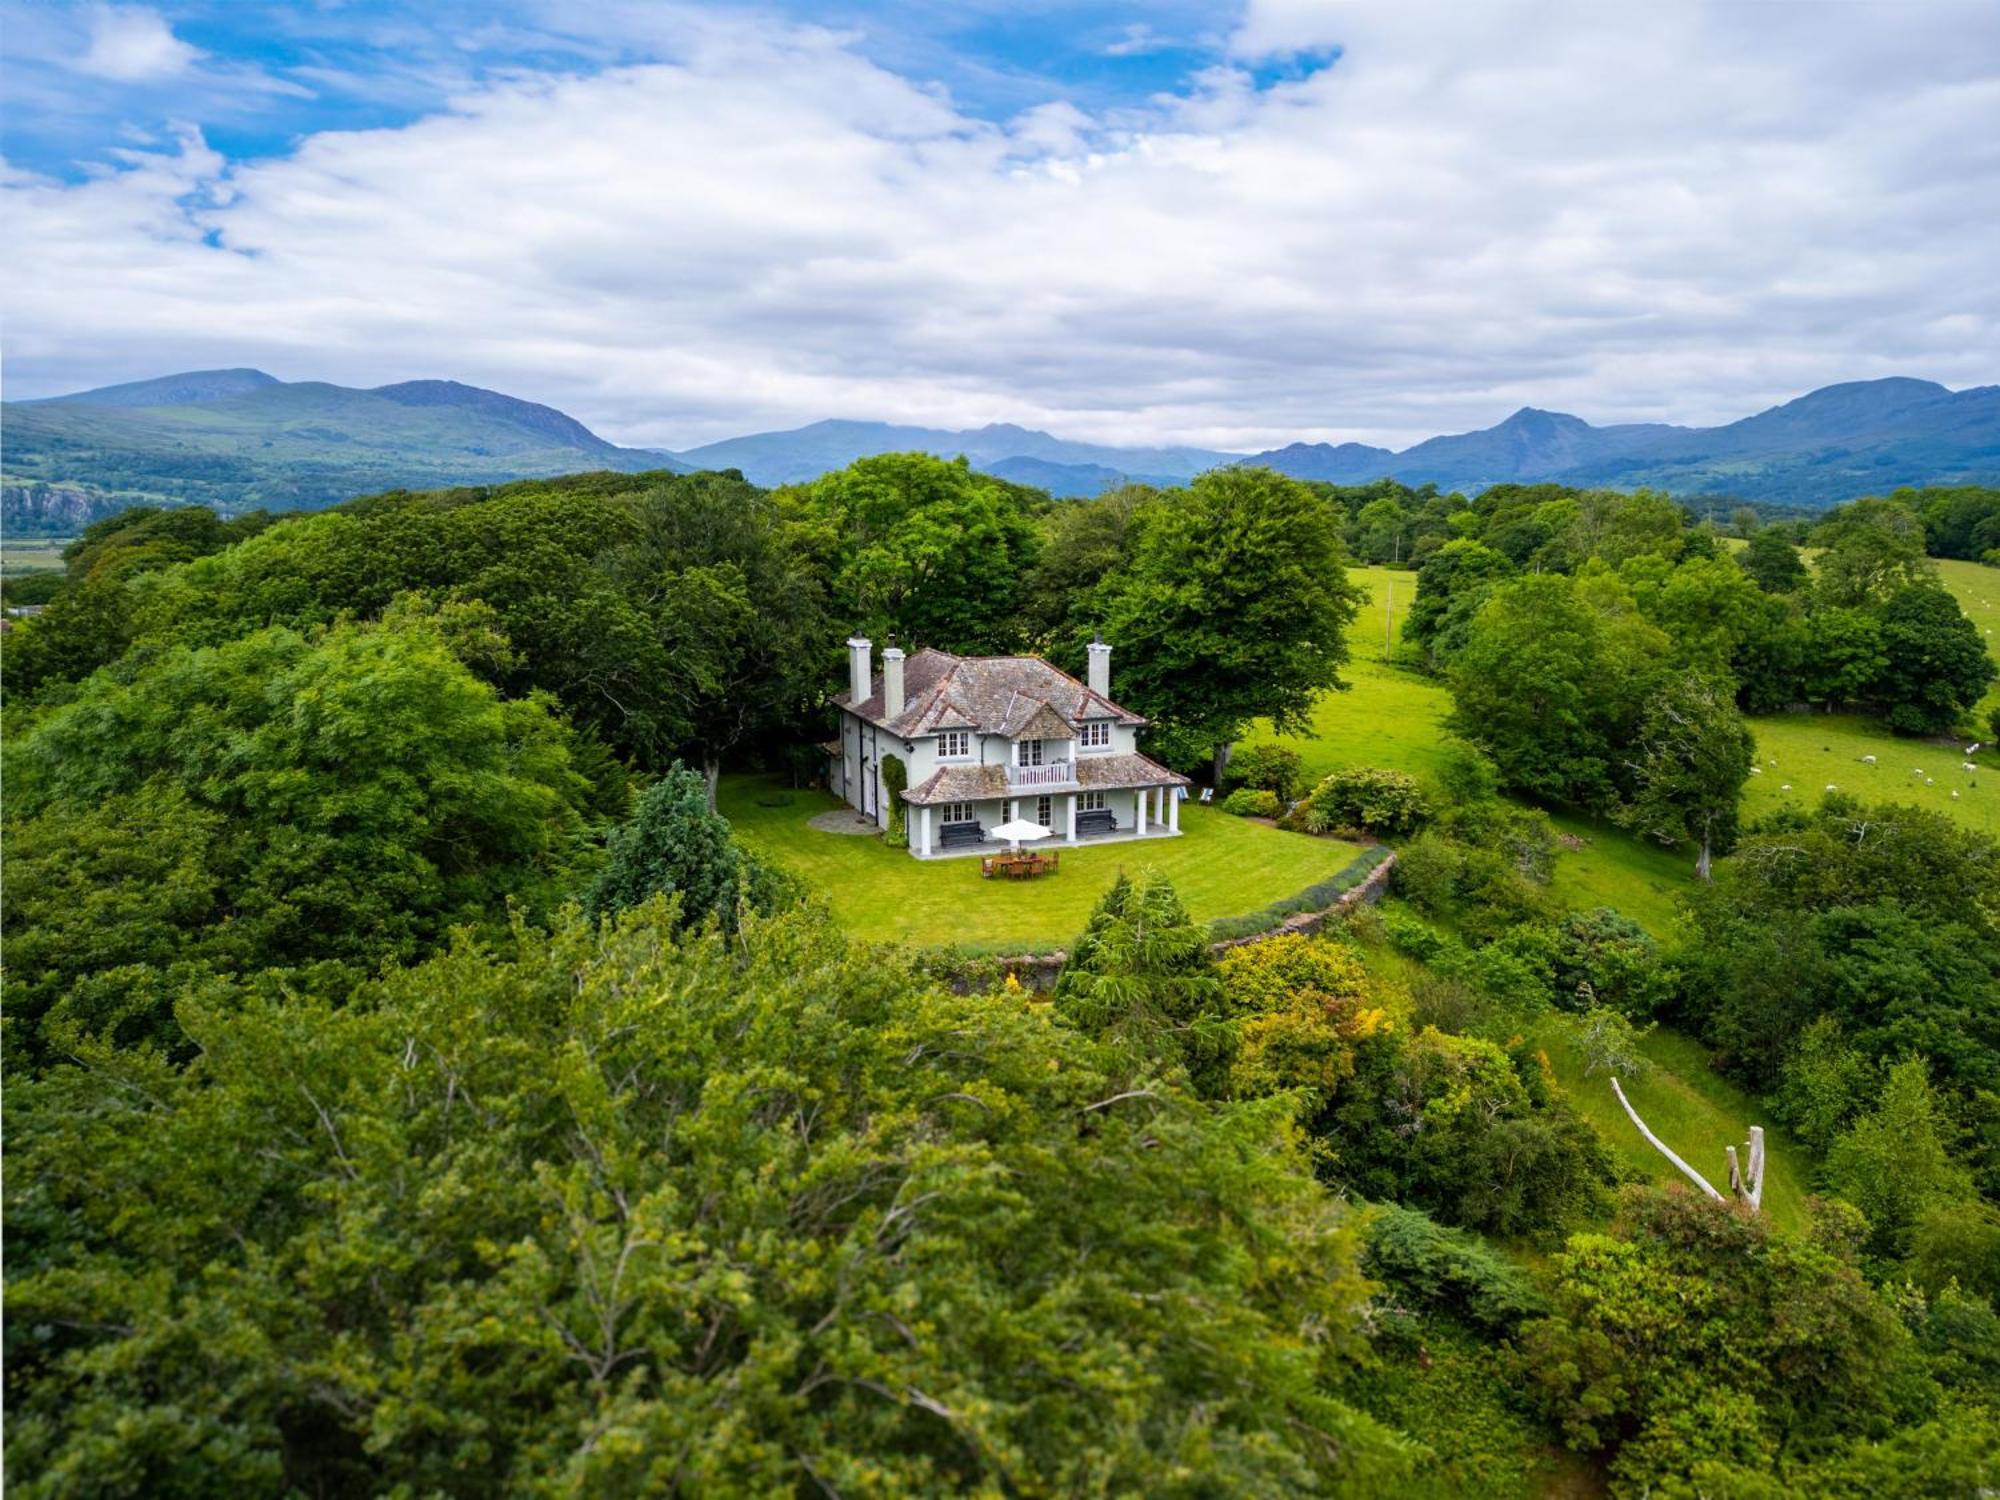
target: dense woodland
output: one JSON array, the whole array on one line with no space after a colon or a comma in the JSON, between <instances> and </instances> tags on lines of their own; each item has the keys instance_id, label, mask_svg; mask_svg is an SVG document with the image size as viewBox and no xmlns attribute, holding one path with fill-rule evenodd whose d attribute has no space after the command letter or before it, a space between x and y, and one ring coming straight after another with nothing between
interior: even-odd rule
<instances>
[{"instance_id":1,"label":"dense woodland","mask_svg":"<svg viewBox=\"0 0 2000 1500\"><path fill-rule=\"evenodd\" d=\"M1388 484L1336 489L1246 468L1069 503L924 455L887 455L772 493L726 474L613 474L361 500L303 517L134 510L91 527L5 643L6 1466L21 1494L406 1493L1530 1494L1551 1483L1623 1496L1970 1496L2000 1480L2000 848L1938 813L1844 798L1746 824L1750 710L1857 708L1910 737L2000 737L1974 717L1995 667L1928 556L2000 562L2000 491L1898 492L1802 521L1739 513L1723 531L1661 495L1502 485L1471 499ZM1165 879L1139 872L1108 890L1047 996L838 931L810 888L742 845L713 807L722 767L812 768L847 634L969 652L1032 650L1076 671L1094 631L1117 645L1116 696L1152 720L1146 748L1309 834L1358 832L1398 847L1394 899L1338 927L1215 951ZM1651 1025L1686 1032L1812 1156L1802 1223L1628 1181L1533 1039L1558 1026L1602 1072L1636 1075ZM1342 682L1357 559L1413 570L1401 665L1450 685L1454 735L1435 779L1357 765L1308 787L1282 749L1230 750L1258 722L1293 727ZM1554 899L1552 810L1585 810L1699 862L1678 934Z\"/></svg>"}]
</instances>

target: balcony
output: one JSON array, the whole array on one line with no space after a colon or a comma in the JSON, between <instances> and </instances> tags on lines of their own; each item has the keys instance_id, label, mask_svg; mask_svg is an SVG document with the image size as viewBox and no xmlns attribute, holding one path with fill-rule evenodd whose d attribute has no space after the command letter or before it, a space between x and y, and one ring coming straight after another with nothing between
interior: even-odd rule
<instances>
[{"instance_id":1,"label":"balcony","mask_svg":"<svg viewBox=\"0 0 2000 1500\"><path fill-rule=\"evenodd\" d=\"M1008 765L1007 770L1009 788L1036 788L1067 787L1075 784L1074 764L1066 760L1035 766Z\"/></svg>"}]
</instances>

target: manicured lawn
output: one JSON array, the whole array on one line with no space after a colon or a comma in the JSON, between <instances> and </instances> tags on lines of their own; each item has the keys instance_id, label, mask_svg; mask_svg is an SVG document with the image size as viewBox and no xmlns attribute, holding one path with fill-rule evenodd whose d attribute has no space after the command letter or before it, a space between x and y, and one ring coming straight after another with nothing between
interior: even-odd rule
<instances>
[{"instance_id":1,"label":"manicured lawn","mask_svg":"<svg viewBox=\"0 0 2000 1500\"><path fill-rule=\"evenodd\" d=\"M1629 1099L1650 1128L1721 1192L1728 1193L1725 1146L1736 1145L1741 1158L1751 1123L1766 1127L1767 1164L1762 1210L1781 1228L1796 1230L1804 1226L1804 1202L1812 1166L1801 1148L1774 1125L1753 1099L1709 1067L1699 1042L1661 1027L1646 1038L1641 1047L1653 1066L1641 1077L1619 1079ZM1535 1037L1573 1103L1610 1146L1619 1164L1655 1185L1688 1181L1641 1137L1612 1094L1606 1073L1585 1076L1582 1059L1558 1024L1551 1022Z\"/></svg>"},{"instance_id":2,"label":"manicured lawn","mask_svg":"<svg viewBox=\"0 0 2000 1500\"><path fill-rule=\"evenodd\" d=\"M1189 803L1181 809L1181 838L1061 849L1061 868L1055 875L1022 882L981 879L977 857L920 861L874 837L825 833L807 826L810 816L842 805L826 793L789 791L776 777L728 776L719 787L719 808L749 845L804 878L826 896L840 925L863 937L989 953L1019 953L1066 948L1081 930L1093 905L1121 871L1160 870L1172 880L1192 916L1199 922L1254 913L1339 872L1361 853L1360 846L1281 831Z\"/></svg>"}]
</instances>

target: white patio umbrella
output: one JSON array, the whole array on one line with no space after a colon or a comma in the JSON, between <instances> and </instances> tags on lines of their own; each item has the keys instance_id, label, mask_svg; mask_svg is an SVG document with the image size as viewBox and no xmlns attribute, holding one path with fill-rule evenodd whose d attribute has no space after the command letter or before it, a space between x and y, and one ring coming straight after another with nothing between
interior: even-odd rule
<instances>
[{"instance_id":1,"label":"white patio umbrella","mask_svg":"<svg viewBox=\"0 0 2000 1500\"><path fill-rule=\"evenodd\" d=\"M1022 840L1034 841L1051 836L1052 830L1038 824L1022 819L1016 819L993 829L993 837L1008 840L1011 850L1017 850Z\"/></svg>"}]
</instances>

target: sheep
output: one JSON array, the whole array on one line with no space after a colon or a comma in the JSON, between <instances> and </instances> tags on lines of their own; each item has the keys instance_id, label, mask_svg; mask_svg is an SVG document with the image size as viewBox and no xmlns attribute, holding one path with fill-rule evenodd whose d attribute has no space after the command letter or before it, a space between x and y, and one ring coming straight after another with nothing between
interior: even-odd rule
<instances>
[{"instance_id":1,"label":"sheep","mask_svg":"<svg viewBox=\"0 0 2000 1500\"><path fill-rule=\"evenodd\" d=\"M1751 774L1762 774L1762 768L1755 765L1749 768Z\"/></svg>"},{"instance_id":2,"label":"sheep","mask_svg":"<svg viewBox=\"0 0 2000 1500\"><path fill-rule=\"evenodd\" d=\"M1960 794L1957 790L1952 790L1950 794L1951 798L1957 800Z\"/></svg>"},{"instance_id":3,"label":"sheep","mask_svg":"<svg viewBox=\"0 0 2000 1500\"><path fill-rule=\"evenodd\" d=\"M1827 784L1825 791L1829 793L1836 792L1838 787L1834 784Z\"/></svg>"},{"instance_id":4,"label":"sheep","mask_svg":"<svg viewBox=\"0 0 2000 1500\"><path fill-rule=\"evenodd\" d=\"M1787 783L1781 785L1781 792L1790 792L1792 788L1791 784Z\"/></svg>"},{"instance_id":5,"label":"sheep","mask_svg":"<svg viewBox=\"0 0 2000 1500\"><path fill-rule=\"evenodd\" d=\"M1877 757L1872 754L1861 756L1862 763L1873 766L1877 763Z\"/></svg>"},{"instance_id":6,"label":"sheep","mask_svg":"<svg viewBox=\"0 0 2000 1500\"><path fill-rule=\"evenodd\" d=\"M1978 768L1974 762L1966 761L1962 763L1962 769L1968 772L1975 772Z\"/></svg>"}]
</instances>

